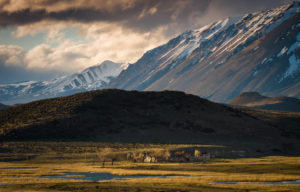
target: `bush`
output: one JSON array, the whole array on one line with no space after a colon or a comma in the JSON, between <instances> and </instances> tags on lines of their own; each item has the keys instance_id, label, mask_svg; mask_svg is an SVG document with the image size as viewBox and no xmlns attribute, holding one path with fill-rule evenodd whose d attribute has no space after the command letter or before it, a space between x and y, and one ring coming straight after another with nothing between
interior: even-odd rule
<instances>
[{"instance_id":1,"label":"bush","mask_svg":"<svg viewBox=\"0 0 300 192\"><path fill-rule=\"evenodd\" d=\"M126 158L126 154L121 152L115 151L111 148L104 148L102 149L98 151L97 150L97 155L100 160L101 162L102 160L102 164L103 168L105 166L105 162L111 161L111 165L113 165L115 161L119 161L127 159Z\"/></svg>"}]
</instances>

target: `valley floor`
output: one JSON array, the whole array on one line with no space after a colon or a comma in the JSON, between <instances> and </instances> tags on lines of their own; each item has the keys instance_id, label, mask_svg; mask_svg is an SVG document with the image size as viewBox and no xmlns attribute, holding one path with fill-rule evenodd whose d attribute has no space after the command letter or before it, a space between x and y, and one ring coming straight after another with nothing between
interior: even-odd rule
<instances>
[{"instance_id":1,"label":"valley floor","mask_svg":"<svg viewBox=\"0 0 300 192\"><path fill-rule=\"evenodd\" d=\"M115 152L133 152L157 150L164 149L170 150L186 148L200 148L203 150L221 146L177 145L133 144L109 143L71 142L56 143L52 142L9 142L0 144L0 191L6 192L17 191L37 191L61 192L78 191L87 191L91 192L106 191L205 191L210 192L223 191L246 192L273 192L300 191L300 184L268 184L268 182L293 181L300 180L300 157L271 156L239 158L227 157L222 158L218 157L204 162L194 162L176 163L166 162L150 163L134 162L126 160L116 160L113 165L109 162L106 162L103 168L101 156L105 148L109 148ZM147 176L152 175L153 177L130 178L95 181L84 180L79 178L84 178L81 173L110 173L116 175L140 175ZM75 173L71 178L50 178L50 176L60 176L70 172Z\"/></svg>"}]
</instances>

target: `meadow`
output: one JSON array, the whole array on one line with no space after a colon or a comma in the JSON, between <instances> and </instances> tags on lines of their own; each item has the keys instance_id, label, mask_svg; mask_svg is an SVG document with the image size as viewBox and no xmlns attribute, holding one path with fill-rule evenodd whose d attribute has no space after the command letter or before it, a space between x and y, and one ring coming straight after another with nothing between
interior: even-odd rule
<instances>
[{"instance_id":1,"label":"meadow","mask_svg":"<svg viewBox=\"0 0 300 192\"><path fill-rule=\"evenodd\" d=\"M47 191L55 192L78 191L87 191L91 192L96 191L206 191L210 192L221 191L250 192L271 192L300 191L300 185L269 185L265 182L292 181L300 180L300 157L294 156L270 156L238 157L234 155L229 147L223 146L201 145L183 145L165 144L119 143L75 142L2 142L0 148L0 191L6 192L15 191ZM125 154L134 153L156 151L188 150L189 149L197 149L201 151L224 151L223 157L219 156L206 161L194 162L173 162L163 161L155 163L134 162L126 159ZM109 173L117 175L152 175L153 177L122 179L121 181L117 179L98 181L92 181L80 179L83 172L96 173ZM105 164L103 167L103 153L108 150L113 154L119 154L112 166L110 159L105 159ZM58 176L68 172L74 172L78 174L76 179L60 178L46 178L43 176ZM215 182L239 182L236 184L212 184ZM169 176L167 177L156 177L158 176Z\"/></svg>"}]
</instances>

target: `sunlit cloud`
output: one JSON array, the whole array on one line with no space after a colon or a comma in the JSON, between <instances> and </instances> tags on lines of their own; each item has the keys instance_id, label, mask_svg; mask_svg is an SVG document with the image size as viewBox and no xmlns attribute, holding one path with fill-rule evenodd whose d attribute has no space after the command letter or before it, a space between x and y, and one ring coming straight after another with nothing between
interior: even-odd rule
<instances>
[{"instance_id":1,"label":"sunlit cloud","mask_svg":"<svg viewBox=\"0 0 300 192\"><path fill-rule=\"evenodd\" d=\"M25 53L22 47L11 45L0 45L0 59L1 63L2 63L7 66L14 66L25 67L24 59Z\"/></svg>"},{"instance_id":2,"label":"sunlit cloud","mask_svg":"<svg viewBox=\"0 0 300 192\"><path fill-rule=\"evenodd\" d=\"M105 60L112 60L116 62L131 63L135 62L144 52L157 46L168 39L162 35L165 29L166 28L161 27L147 33L138 33L129 29L127 29L117 25L106 23L80 24L71 24L63 26L59 22L58 24L52 23L47 24L45 23L22 26L15 32L16 37L21 37L25 35L35 35L30 31L34 31L37 33L47 32L46 38L49 42L50 37L56 41L61 40L61 42L58 46L54 47L46 43L39 45L30 50L25 51L20 47L14 47L13 51L6 52L2 54L11 60L14 58L19 58L19 62L28 69L33 69L48 70L59 69L66 72L76 72L90 66L100 63ZM79 32L77 33L89 41L86 42L75 42L69 39L62 34L61 30L69 27L76 27ZM14 64L18 62L7 62L5 62ZM40 27L44 25L46 27Z\"/></svg>"}]
</instances>

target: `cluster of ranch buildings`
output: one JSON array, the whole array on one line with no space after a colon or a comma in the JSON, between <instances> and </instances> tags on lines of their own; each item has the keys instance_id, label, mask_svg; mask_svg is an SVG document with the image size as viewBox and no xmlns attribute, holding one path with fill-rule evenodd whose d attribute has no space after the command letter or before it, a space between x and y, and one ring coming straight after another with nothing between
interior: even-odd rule
<instances>
[{"instance_id":1,"label":"cluster of ranch buildings","mask_svg":"<svg viewBox=\"0 0 300 192\"><path fill-rule=\"evenodd\" d=\"M174 151L167 154L157 154L149 152L145 152L129 153L127 156L127 160L129 160L135 162L153 163L160 162L193 162L208 161L215 157L215 154L211 152L201 152L197 150L192 151L194 152L181 150L182 151Z\"/></svg>"}]
</instances>

